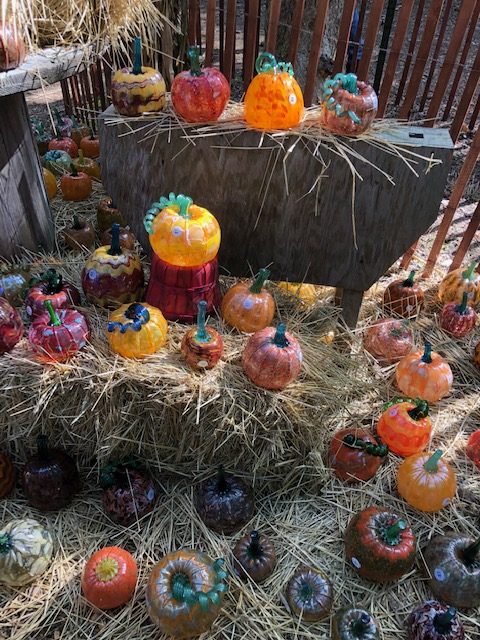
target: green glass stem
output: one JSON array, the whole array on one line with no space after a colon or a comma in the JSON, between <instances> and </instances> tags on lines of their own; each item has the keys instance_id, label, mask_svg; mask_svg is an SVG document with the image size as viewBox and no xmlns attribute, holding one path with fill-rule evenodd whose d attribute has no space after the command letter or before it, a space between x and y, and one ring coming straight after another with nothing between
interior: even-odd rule
<instances>
[{"instance_id":1,"label":"green glass stem","mask_svg":"<svg viewBox=\"0 0 480 640\"><path fill-rule=\"evenodd\" d=\"M347 434L343 439L343 443L347 446L351 448L358 449L365 451L365 453L378 457L385 457L388 453L388 449L387 445L376 445L370 442L362 440L361 438L357 438L352 434Z\"/></svg>"},{"instance_id":2,"label":"green glass stem","mask_svg":"<svg viewBox=\"0 0 480 640\"><path fill-rule=\"evenodd\" d=\"M118 256L122 254L122 251L120 243L120 226L117 222L112 224L111 233L112 237L110 249L108 250L108 254L114 256Z\"/></svg>"},{"instance_id":3,"label":"green glass stem","mask_svg":"<svg viewBox=\"0 0 480 640\"><path fill-rule=\"evenodd\" d=\"M253 282L249 289L250 293L258 294L261 293L263 287L270 274L270 270L266 269L260 269Z\"/></svg>"},{"instance_id":4,"label":"green glass stem","mask_svg":"<svg viewBox=\"0 0 480 640\"><path fill-rule=\"evenodd\" d=\"M49 325L52 326L61 326L61 322L59 317L54 308L51 301L47 299L44 303L44 305L48 313L50 318Z\"/></svg>"},{"instance_id":5,"label":"green glass stem","mask_svg":"<svg viewBox=\"0 0 480 640\"><path fill-rule=\"evenodd\" d=\"M200 60L200 54L198 46L192 46L188 48L187 55L189 59L190 63L190 72L192 76L198 77L204 75L201 69Z\"/></svg>"},{"instance_id":6,"label":"green glass stem","mask_svg":"<svg viewBox=\"0 0 480 640\"><path fill-rule=\"evenodd\" d=\"M425 470L429 473L436 473L438 470L438 463L440 459L443 454L443 450L437 449L432 455L425 463L423 466Z\"/></svg>"},{"instance_id":7,"label":"green glass stem","mask_svg":"<svg viewBox=\"0 0 480 640\"><path fill-rule=\"evenodd\" d=\"M433 621L433 624L437 632L443 635L445 635L450 631L452 626L452 622L455 617L457 612L455 608L450 607L444 612L436 614Z\"/></svg>"},{"instance_id":8,"label":"green glass stem","mask_svg":"<svg viewBox=\"0 0 480 640\"><path fill-rule=\"evenodd\" d=\"M197 330L195 336L196 340L200 342L210 342L211 338L206 328L206 314L207 302L203 300L198 303L197 310Z\"/></svg>"},{"instance_id":9,"label":"green glass stem","mask_svg":"<svg viewBox=\"0 0 480 640\"><path fill-rule=\"evenodd\" d=\"M416 406L407 412L412 419L417 421L423 419L427 417L429 413L429 406L427 401L419 399L415 400Z\"/></svg>"},{"instance_id":10,"label":"green glass stem","mask_svg":"<svg viewBox=\"0 0 480 640\"><path fill-rule=\"evenodd\" d=\"M424 347L424 353L421 359L424 363L429 364L433 361L431 356L432 350L432 346L430 342L426 341Z\"/></svg>"},{"instance_id":11,"label":"green glass stem","mask_svg":"<svg viewBox=\"0 0 480 640\"><path fill-rule=\"evenodd\" d=\"M11 540L9 535L7 534L0 534L0 554L5 554L10 550L11 546Z\"/></svg>"},{"instance_id":12,"label":"green glass stem","mask_svg":"<svg viewBox=\"0 0 480 640\"><path fill-rule=\"evenodd\" d=\"M46 273L42 275L41 280L39 281L44 281L46 284L46 291L49 295L53 295L60 292L63 286L63 277L56 272L55 269L48 269Z\"/></svg>"},{"instance_id":13,"label":"green glass stem","mask_svg":"<svg viewBox=\"0 0 480 640\"><path fill-rule=\"evenodd\" d=\"M173 598L182 602L185 602L188 596L192 596L193 594L191 587L190 581L187 575L181 573L177 573L173 575L171 586Z\"/></svg>"},{"instance_id":14,"label":"green glass stem","mask_svg":"<svg viewBox=\"0 0 480 640\"><path fill-rule=\"evenodd\" d=\"M475 275L476 263L472 262L470 265L462 274L463 279L471 281L475 280Z\"/></svg>"},{"instance_id":15,"label":"green glass stem","mask_svg":"<svg viewBox=\"0 0 480 640\"><path fill-rule=\"evenodd\" d=\"M273 340L273 343L278 347L283 348L288 346L288 341L286 337L286 326L284 323L280 323L277 327Z\"/></svg>"},{"instance_id":16,"label":"green glass stem","mask_svg":"<svg viewBox=\"0 0 480 640\"><path fill-rule=\"evenodd\" d=\"M70 165L70 175L73 177L78 177L78 172L76 167L72 162Z\"/></svg>"},{"instance_id":17,"label":"green glass stem","mask_svg":"<svg viewBox=\"0 0 480 640\"><path fill-rule=\"evenodd\" d=\"M192 199L182 194L179 194L174 201L178 205L180 209L179 213L183 218L188 219L191 217L189 213L189 208L193 202Z\"/></svg>"},{"instance_id":18,"label":"green glass stem","mask_svg":"<svg viewBox=\"0 0 480 640\"><path fill-rule=\"evenodd\" d=\"M463 554L465 560L468 564L472 564L476 561L478 556L480 552L480 537L464 549Z\"/></svg>"},{"instance_id":19,"label":"green glass stem","mask_svg":"<svg viewBox=\"0 0 480 640\"><path fill-rule=\"evenodd\" d=\"M467 292L464 292L462 298L462 302L458 305L456 306L456 310L459 314L464 315L466 314L468 303L468 296Z\"/></svg>"},{"instance_id":20,"label":"green glass stem","mask_svg":"<svg viewBox=\"0 0 480 640\"><path fill-rule=\"evenodd\" d=\"M138 35L134 40L134 58L132 72L134 75L138 75L142 73L142 58L141 39Z\"/></svg>"},{"instance_id":21,"label":"green glass stem","mask_svg":"<svg viewBox=\"0 0 480 640\"><path fill-rule=\"evenodd\" d=\"M397 543L400 533L406 529L407 525L405 521L400 519L395 523L389 526L385 531L385 540L389 545L393 545Z\"/></svg>"},{"instance_id":22,"label":"green glass stem","mask_svg":"<svg viewBox=\"0 0 480 640\"><path fill-rule=\"evenodd\" d=\"M408 277L402 284L403 287L412 287L414 283L414 278L416 271L414 270L412 270L409 275Z\"/></svg>"}]
</instances>

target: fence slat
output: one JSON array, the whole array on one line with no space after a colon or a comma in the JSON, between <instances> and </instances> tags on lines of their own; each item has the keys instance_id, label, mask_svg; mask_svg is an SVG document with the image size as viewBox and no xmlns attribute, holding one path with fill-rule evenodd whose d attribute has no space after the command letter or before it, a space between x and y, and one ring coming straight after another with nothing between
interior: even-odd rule
<instances>
[{"instance_id":1,"label":"fence slat","mask_svg":"<svg viewBox=\"0 0 480 640\"><path fill-rule=\"evenodd\" d=\"M257 28L258 22L259 0L249 0L248 13L245 17L247 21L247 35L244 43L245 51L244 78L245 87L247 86L253 77L254 72L255 56L257 44Z\"/></svg>"},{"instance_id":2,"label":"fence slat","mask_svg":"<svg viewBox=\"0 0 480 640\"><path fill-rule=\"evenodd\" d=\"M60 82L62 94L62 98L64 103L65 113L67 115L72 115L73 111L71 101L71 97L69 92L68 83L66 79L62 79Z\"/></svg>"},{"instance_id":3,"label":"fence slat","mask_svg":"<svg viewBox=\"0 0 480 640\"><path fill-rule=\"evenodd\" d=\"M343 71L345 63L345 59L349 42L351 26L356 3L356 0L345 0L344 7L340 23L337 44L336 55L333 67L333 74Z\"/></svg>"},{"instance_id":4,"label":"fence slat","mask_svg":"<svg viewBox=\"0 0 480 640\"><path fill-rule=\"evenodd\" d=\"M475 167L480 151L480 126L476 132L471 145L452 190L449 202L446 208L427 260L422 276L426 278L430 276L436 263L439 254L447 235L456 210Z\"/></svg>"},{"instance_id":5,"label":"fence slat","mask_svg":"<svg viewBox=\"0 0 480 640\"><path fill-rule=\"evenodd\" d=\"M317 11L312 36L308 67L307 69L306 84L304 94L304 100L306 107L312 104L317 74L318 63L320 55L321 47L325 26L327 13L329 4L329 0L318 0L317 5Z\"/></svg>"},{"instance_id":6,"label":"fence slat","mask_svg":"<svg viewBox=\"0 0 480 640\"><path fill-rule=\"evenodd\" d=\"M305 0L296 0L295 6L292 18L292 24L288 54L288 59L292 64L295 67L296 58L297 54L300 35L304 9Z\"/></svg>"},{"instance_id":7,"label":"fence slat","mask_svg":"<svg viewBox=\"0 0 480 640\"><path fill-rule=\"evenodd\" d=\"M480 111L480 93L479 93L475 107L472 113L472 114L468 127L471 130L473 130L476 124L477 119Z\"/></svg>"},{"instance_id":8,"label":"fence slat","mask_svg":"<svg viewBox=\"0 0 480 640\"><path fill-rule=\"evenodd\" d=\"M230 82L232 77L232 68L234 57L236 17L236 0L228 0L227 4L226 23L224 57L224 65L223 72L228 81Z\"/></svg>"},{"instance_id":9,"label":"fence slat","mask_svg":"<svg viewBox=\"0 0 480 640\"><path fill-rule=\"evenodd\" d=\"M362 56L358 65L357 74L361 80L367 80L372 56L376 41L384 4L384 0L373 0L373 1L368 18L368 23L366 31L365 42L363 46Z\"/></svg>"},{"instance_id":10,"label":"fence slat","mask_svg":"<svg viewBox=\"0 0 480 640\"><path fill-rule=\"evenodd\" d=\"M400 108L399 114L400 118L408 119L421 83L422 77L429 54L434 37L442 6L443 0L432 0L425 24L423 34L412 71L404 100Z\"/></svg>"},{"instance_id":11,"label":"fence slat","mask_svg":"<svg viewBox=\"0 0 480 640\"><path fill-rule=\"evenodd\" d=\"M188 5L188 42L191 46L197 43L197 31L198 19L197 14L199 14L199 0L189 0Z\"/></svg>"},{"instance_id":12,"label":"fence slat","mask_svg":"<svg viewBox=\"0 0 480 640\"><path fill-rule=\"evenodd\" d=\"M213 59L214 42L215 36L215 20L216 4L216 0L207 0L206 26L205 45L205 66L211 66Z\"/></svg>"},{"instance_id":13,"label":"fence slat","mask_svg":"<svg viewBox=\"0 0 480 640\"><path fill-rule=\"evenodd\" d=\"M350 61L350 56L347 56L347 60L346 71L356 73L356 70L358 62L358 53L360 46L361 35L363 31L363 27L365 19L367 3L367 0L361 0L359 12L359 17L356 30L354 34L351 34L351 39L353 42L351 59Z\"/></svg>"},{"instance_id":14,"label":"fence slat","mask_svg":"<svg viewBox=\"0 0 480 640\"><path fill-rule=\"evenodd\" d=\"M450 130L450 134L453 141L456 142L471 102L473 94L476 90L480 76L480 46L479 46L468 78L454 118Z\"/></svg>"},{"instance_id":15,"label":"fence slat","mask_svg":"<svg viewBox=\"0 0 480 640\"><path fill-rule=\"evenodd\" d=\"M400 270L406 269L409 265L412 259L420 239L419 239L406 251L401 260L399 267Z\"/></svg>"},{"instance_id":16,"label":"fence slat","mask_svg":"<svg viewBox=\"0 0 480 640\"><path fill-rule=\"evenodd\" d=\"M383 29L378 51L377 62L374 76L373 87L376 92L378 92L382 78L386 55L394 20L397 3L397 0L388 0L387 8L386 9Z\"/></svg>"},{"instance_id":17,"label":"fence slat","mask_svg":"<svg viewBox=\"0 0 480 640\"><path fill-rule=\"evenodd\" d=\"M224 49L225 29L224 0L219 0L219 58L220 68L223 73L224 70Z\"/></svg>"},{"instance_id":18,"label":"fence slat","mask_svg":"<svg viewBox=\"0 0 480 640\"><path fill-rule=\"evenodd\" d=\"M479 202L472 217L459 245L449 268L449 272L460 267L471 244L476 232L480 226L480 202Z\"/></svg>"},{"instance_id":19,"label":"fence slat","mask_svg":"<svg viewBox=\"0 0 480 640\"><path fill-rule=\"evenodd\" d=\"M401 104L400 103L408 76L409 71L413 57L415 47L417 40L423 14L425 0L419 0L419 2L415 17L413 29L403 70L396 96L395 101L395 105Z\"/></svg>"},{"instance_id":20,"label":"fence slat","mask_svg":"<svg viewBox=\"0 0 480 640\"><path fill-rule=\"evenodd\" d=\"M265 50L275 55L277 37L279 22L281 6L281 0L271 0L270 6L269 19L267 30L266 46Z\"/></svg>"}]
</instances>

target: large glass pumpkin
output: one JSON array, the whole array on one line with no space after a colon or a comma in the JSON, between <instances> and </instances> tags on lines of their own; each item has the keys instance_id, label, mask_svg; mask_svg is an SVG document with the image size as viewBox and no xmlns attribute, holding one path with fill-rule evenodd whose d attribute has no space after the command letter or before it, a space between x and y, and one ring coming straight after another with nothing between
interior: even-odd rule
<instances>
[{"instance_id":1,"label":"large glass pumpkin","mask_svg":"<svg viewBox=\"0 0 480 640\"><path fill-rule=\"evenodd\" d=\"M429 414L429 407L427 402L419 399L415 401L396 398L388 404L377 425L377 433L392 452L404 457L412 455L423 451L428 444L432 433L432 424Z\"/></svg>"},{"instance_id":2,"label":"large glass pumpkin","mask_svg":"<svg viewBox=\"0 0 480 640\"><path fill-rule=\"evenodd\" d=\"M256 63L257 74L250 83L245 96L245 120L250 126L260 129L274 129L283 130L297 126L303 117L304 109L303 93L294 77L293 69L291 63L277 62L272 54L264 52L258 56Z\"/></svg>"},{"instance_id":3,"label":"large glass pumpkin","mask_svg":"<svg viewBox=\"0 0 480 640\"><path fill-rule=\"evenodd\" d=\"M376 116L378 105L377 95L372 87L366 83L358 80L356 75L352 73L348 74L338 73L331 79L326 79L323 85L322 106L320 121L323 127L334 133L342 135L359 135L368 129Z\"/></svg>"},{"instance_id":4,"label":"large glass pumpkin","mask_svg":"<svg viewBox=\"0 0 480 640\"><path fill-rule=\"evenodd\" d=\"M25 45L21 34L14 23L4 22L0 22L0 72L12 70L22 64L25 58Z\"/></svg>"},{"instance_id":5,"label":"large glass pumpkin","mask_svg":"<svg viewBox=\"0 0 480 640\"><path fill-rule=\"evenodd\" d=\"M230 288L223 297L221 307L222 316L228 324L245 333L253 333L271 325L275 311L275 303L273 297L264 285L270 274L269 269L261 269L253 281L237 283Z\"/></svg>"},{"instance_id":6,"label":"large glass pumpkin","mask_svg":"<svg viewBox=\"0 0 480 640\"><path fill-rule=\"evenodd\" d=\"M160 310L145 303L134 303L121 306L111 314L107 334L110 345L113 351L127 358L143 358L156 352L165 344L167 339L168 325Z\"/></svg>"},{"instance_id":7,"label":"large glass pumpkin","mask_svg":"<svg viewBox=\"0 0 480 640\"><path fill-rule=\"evenodd\" d=\"M459 305L462 301L463 295L466 291L468 298L468 304L475 307L480 301L480 274L476 272L477 263L473 262L465 271L462 267L447 274L440 284L438 294L439 300L444 304L451 302L457 302Z\"/></svg>"},{"instance_id":8,"label":"large glass pumpkin","mask_svg":"<svg viewBox=\"0 0 480 640\"><path fill-rule=\"evenodd\" d=\"M449 394L453 383L453 375L450 367L446 360L439 354L432 351L432 346L429 342L425 342L425 349L416 351L402 358L396 367L396 382L399 389L408 397L419 397L431 403L436 402Z\"/></svg>"},{"instance_id":9,"label":"large glass pumpkin","mask_svg":"<svg viewBox=\"0 0 480 640\"><path fill-rule=\"evenodd\" d=\"M18 311L12 307L6 299L0 297L0 355L1 355L12 350L21 339L23 335L24 327L21 317Z\"/></svg>"},{"instance_id":10,"label":"large glass pumpkin","mask_svg":"<svg viewBox=\"0 0 480 640\"><path fill-rule=\"evenodd\" d=\"M153 203L144 218L144 225L149 235L150 243L157 256L162 260L174 266L189 267L199 266L214 259L219 251L221 234L219 225L216 219L208 210L193 203L192 199L181 194L170 193L168 199L164 197L160 198L159 202Z\"/></svg>"}]
</instances>

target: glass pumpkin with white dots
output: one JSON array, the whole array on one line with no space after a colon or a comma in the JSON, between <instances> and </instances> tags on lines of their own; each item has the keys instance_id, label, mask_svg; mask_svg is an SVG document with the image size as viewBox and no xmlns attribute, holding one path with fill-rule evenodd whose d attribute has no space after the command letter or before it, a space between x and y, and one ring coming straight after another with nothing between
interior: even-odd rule
<instances>
[{"instance_id":1,"label":"glass pumpkin with white dots","mask_svg":"<svg viewBox=\"0 0 480 640\"><path fill-rule=\"evenodd\" d=\"M182 267L193 267L201 265L214 259L219 251L221 234L219 225L216 219L208 210L193 203L191 198L181 194L170 193L168 198L163 197L157 202L153 203L144 218L144 225L149 235L150 243L154 251L159 258L169 264Z\"/></svg>"}]
</instances>

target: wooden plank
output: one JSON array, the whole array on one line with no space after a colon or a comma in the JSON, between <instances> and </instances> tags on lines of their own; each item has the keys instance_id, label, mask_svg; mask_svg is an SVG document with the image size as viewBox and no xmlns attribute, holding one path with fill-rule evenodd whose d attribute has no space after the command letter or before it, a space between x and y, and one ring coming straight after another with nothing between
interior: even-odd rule
<instances>
[{"instance_id":1,"label":"wooden plank","mask_svg":"<svg viewBox=\"0 0 480 640\"><path fill-rule=\"evenodd\" d=\"M189 45L195 45L197 42L197 28L198 20L197 16L199 13L199 0L188 0L188 41Z\"/></svg>"},{"instance_id":2,"label":"wooden plank","mask_svg":"<svg viewBox=\"0 0 480 640\"><path fill-rule=\"evenodd\" d=\"M228 81L230 82L232 78L232 67L234 59L235 36L236 20L236 0L227 0L226 26L224 54L224 65L223 72Z\"/></svg>"},{"instance_id":3,"label":"wooden plank","mask_svg":"<svg viewBox=\"0 0 480 640\"><path fill-rule=\"evenodd\" d=\"M70 92L69 93L68 83L66 79L63 79L60 81L63 103L64 101L65 113L70 116L73 112L72 108Z\"/></svg>"},{"instance_id":4,"label":"wooden plank","mask_svg":"<svg viewBox=\"0 0 480 640\"><path fill-rule=\"evenodd\" d=\"M471 130L473 130L476 124L477 120L480 110L480 93L479 93L476 104L472 113L470 121L468 127Z\"/></svg>"},{"instance_id":5,"label":"wooden plank","mask_svg":"<svg viewBox=\"0 0 480 640\"><path fill-rule=\"evenodd\" d=\"M310 106L313 102L319 57L320 57L321 47L326 21L327 11L328 13L329 0L318 0L317 5L317 9L311 41L311 46L307 71L306 82L304 94L304 98L305 106Z\"/></svg>"},{"instance_id":6,"label":"wooden plank","mask_svg":"<svg viewBox=\"0 0 480 640\"><path fill-rule=\"evenodd\" d=\"M417 10L415 16L414 24L409 44L408 50L395 100L395 105L401 104L400 103L406 83L412 60L413 60L413 55L416 44L424 10L425 0L419 0Z\"/></svg>"},{"instance_id":7,"label":"wooden plank","mask_svg":"<svg viewBox=\"0 0 480 640\"><path fill-rule=\"evenodd\" d=\"M100 103L102 111L106 109L107 102L106 93L107 93L106 89L105 76L104 77L105 72L109 73L109 69L103 64L101 60L99 60L97 65L97 80L99 89L99 93Z\"/></svg>"},{"instance_id":8,"label":"wooden plank","mask_svg":"<svg viewBox=\"0 0 480 640\"><path fill-rule=\"evenodd\" d=\"M213 57L215 34L215 20L216 4L216 0L207 0L206 34L205 57L205 66L211 66L213 61Z\"/></svg>"},{"instance_id":9,"label":"wooden plank","mask_svg":"<svg viewBox=\"0 0 480 640\"><path fill-rule=\"evenodd\" d=\"M268 23L265 50L275 55L277 37L279 22L281 7L281 0L270 0L269 22Z\"/></svg>"},{"instance_id":10,"label":"wooden plank","mask_svg":"<svg viewBox=\"0 0 480 640\"><path fill-rule=\"evenodd\" d=\"M91 127L92 118L95 118L95 114L96 108L94 102L92 89L91 88L89 76L86 69L79 74L83 85L86 99L86 102L84 103L84 107L88 107L89 111L87 115L89 124Z\"/></svg>"},{"instance_id":11,"label":"wooden plank","mask_svg":"<svg viewBox=\"0 0 480 640\"><path fill-rule=\"evenodd\" d=\"M347 326L353 329L356 327L357 322L363 298L364 292L350 289L343 289L341 299L342 315Z\"/></svg>"},{"instance_id":12,"label":"wooden plank","mask_svg":"<svg viewBox=\"0 0 480 640\"><path fill-rule=\"evenodd\" d=\"M249 0L248 7L248 15L245 16L247 24L247 32L244 45L245 49L245 57L243 78L245 86L248 86L254 74L255 56L257 41L257 28L258 22L259 0Z\"/></svg>"},{"instance_id":13,"label":"wooden plank","mask_svg":"<svg viewBox=\"0 0 480 640\"><path fill-rule=\"evenodd\" d=\"M407 30L413 4L414 0L404 0L401 6L391 48L389 53L382 84L379 93L379 105L377 115L379 117L383 117L389 97L400 55Z\"/></svg>"},{"instance_id":14,"label":"wooden plank","mask_svg":"<svg viewBox=\"0 0 480 640\"><path fill-rule=\"evenodd\" d=\"M292 64L295 67L296 58L298 49L304 10L305 0L296 0L292 18L292 25L290 34L290 38L288 54L288 59ZM317 8L317 14L318 12L318 6Z\"/></svg>"},{"instance_id":15,"label":"wooden plank","mask_svg":"<svg viewBox=\"0 0 480 640\"><path fill-rule=\"evenodd\" d=\"M459 245L449 268L449 272L459 268L461 265L476 233L480 226L480 202L479 202Z\"/></svg>"},{"instance_id":16,"label":"wooden plank","mask_svg":"<svg viewBox=\"0 0 480 640\"><path fill-rule=\"evenodd\" d=\"M363 46L362 56L357 68L357 76L361 79L366 81L368 77L372 56L376 41L384 4L384 0L373 0L370 10L368 19L368 23L366 31L365 42Z\"/></svg>"},{"instance_id":17,"label":"wooden plank","mask_svg":"<svg viewBox=\"0 0 480 640\"><path fill-rule=\"evenodd\" d=\"M473 95L477 88L480 77L480 46L478 46L476 55L468 78L454 118L450 130L450 134L454 142L456 142L470 105Z\"/></svg>"},{"instance_id":18,"label":"wooden plank","mask_svg":"<svg viewBox=\"0 0 480 640\"><path fill-rule=\"evenodd\" d=\"M354 11L356 4L356 0L345 0L339 28L339 33L337 43L336 55L333 67L333 75L343 71L344 69L346 55L350 38L350 33Z\"/></svg>"}]
</instances>

